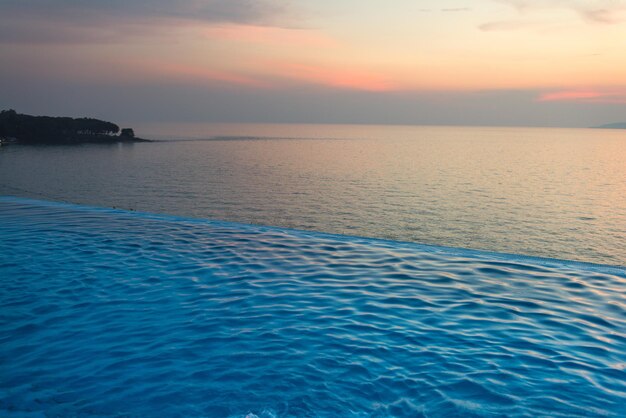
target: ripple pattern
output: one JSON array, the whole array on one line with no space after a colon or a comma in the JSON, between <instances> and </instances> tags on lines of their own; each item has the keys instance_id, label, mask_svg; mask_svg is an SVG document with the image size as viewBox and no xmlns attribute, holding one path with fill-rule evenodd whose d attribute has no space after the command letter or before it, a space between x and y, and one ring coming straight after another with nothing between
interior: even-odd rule
<instances>
[{"instance_id":1,"label":"ripple pattern","mask_svg":"<svg viewBox=\"0 0 626 418\"><path fill-rule=\"evenodd\" d=\"M626 272L625 268L472 251L230 223L136 213L6 197L0 200L0 416L67 417L79 416L266 417L422 417L442 416L519 417L626 416Z\"/></svg>"}]
</instances>

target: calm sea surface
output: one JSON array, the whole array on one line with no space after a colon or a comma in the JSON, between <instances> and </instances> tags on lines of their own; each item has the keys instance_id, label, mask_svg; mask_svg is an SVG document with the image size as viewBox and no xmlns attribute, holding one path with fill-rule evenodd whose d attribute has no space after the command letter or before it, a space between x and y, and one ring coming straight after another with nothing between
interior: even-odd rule
<instances>
[{"instance_id":1,"label":"calm sea surface","mask_svg":"<svg viewBox=\"0 0 626 418\"><path fill-rule=\"evenodd\" d=\"M318 231L619 265L626 265L626 131L614 130L511 128L316 125L140 125L136 131L146 137L184 140L128 145L38 146L0 146L0 194L32 197L169 214L279 226Z\"/></svg>"}]
</instances>

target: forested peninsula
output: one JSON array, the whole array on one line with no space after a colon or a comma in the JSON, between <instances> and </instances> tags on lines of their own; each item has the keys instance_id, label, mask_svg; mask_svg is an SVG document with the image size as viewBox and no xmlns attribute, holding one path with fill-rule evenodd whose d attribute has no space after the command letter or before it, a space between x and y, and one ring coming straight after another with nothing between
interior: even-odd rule
<instances>
[{"instance_id":1,"label":"forested peninsula","mask_svg":"<svg viewBox=\"0 0 626 418\"><path fill-rule=\"evenodd\" d=\"M0 114L0 144L10 143L31 144L64 144L97 143L140 142L149 142L149 140L136 137L132 128L126 128L122 129L114 123L91 118L51 117L45 116L35 116L18 113L14 110L2 110Z\"/></svg>"}]
</instances>

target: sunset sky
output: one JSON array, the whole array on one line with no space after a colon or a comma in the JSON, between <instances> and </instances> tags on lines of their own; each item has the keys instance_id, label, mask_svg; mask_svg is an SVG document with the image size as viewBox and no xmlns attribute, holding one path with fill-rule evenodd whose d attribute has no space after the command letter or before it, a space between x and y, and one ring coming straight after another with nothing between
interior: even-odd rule
<instances>
[{"instance_id":1,"label":"sunset sky","mask_svg":"<svg viewBox=\"0 0 626 418\"><path fill-rule=\"evenodd\" d=\"M626 121L626 0L303 0L299 1L193 0L0 0L0 108L13 108L24 113L99 117L125 121L210 122L293 122L583 126Z\"/></svg>"}]
</instances>

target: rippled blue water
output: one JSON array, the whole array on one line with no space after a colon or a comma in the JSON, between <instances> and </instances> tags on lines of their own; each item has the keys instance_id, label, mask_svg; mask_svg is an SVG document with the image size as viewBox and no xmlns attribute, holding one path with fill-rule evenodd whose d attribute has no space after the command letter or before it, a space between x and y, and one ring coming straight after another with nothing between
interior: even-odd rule
<instances>
[{"instance_id":1,"label":"rippled blue water","mask_svg":"<svg viewBox=\"0 0 626 418\"><path fill-rule=\"evenodd\" d=\"M4 197L0 199L0 416L212 416L238 417L345 416L623 416L626 391L626 275L625 268L479 252L257 226L169 217Z\"/></svg>"}]
</instances>

